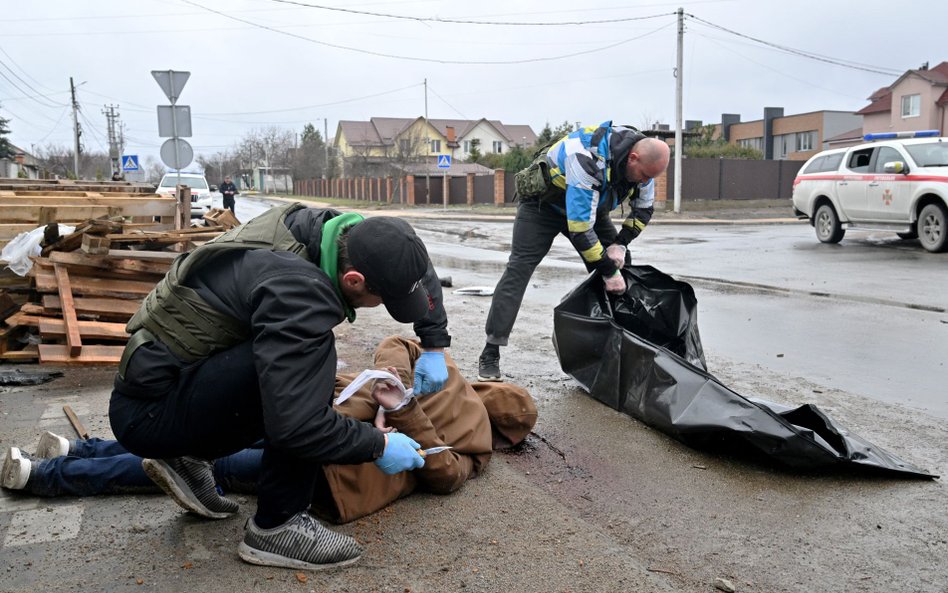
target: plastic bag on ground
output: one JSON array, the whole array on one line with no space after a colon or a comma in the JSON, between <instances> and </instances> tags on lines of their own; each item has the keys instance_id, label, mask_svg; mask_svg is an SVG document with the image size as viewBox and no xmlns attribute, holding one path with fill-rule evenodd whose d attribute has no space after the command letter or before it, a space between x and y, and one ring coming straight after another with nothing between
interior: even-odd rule
<instances>
[{"instance_id":1,"label":"plastic bag on ground","mask_svg":"<svg viewBox=\"0 0 948 593\"><path fill-rule=\"evenodd\" d=\"M693 447L734 450L779 462L782 466L803 470L816 470L840 466L891 473L905 477L937 478L844 429L813 404L790 408L755 398L746 398L726 387L707 371L697 325L697 300L690 285L675 280L651 266L627 266L622 272L629 287L624 295L607 295L599 276L594 273L568 294L554 310L554 344L562 370L573 377L595 399L652 426Z\"/></svg>"}]
</instances>

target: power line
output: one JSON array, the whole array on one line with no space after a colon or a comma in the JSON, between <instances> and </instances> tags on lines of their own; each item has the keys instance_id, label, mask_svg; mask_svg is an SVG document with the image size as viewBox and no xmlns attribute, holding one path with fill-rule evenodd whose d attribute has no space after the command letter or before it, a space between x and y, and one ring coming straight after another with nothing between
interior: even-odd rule
<instances>
[{"instance_id":1,"label":"power line","mask_svg":"<svg viewBox=\"0 0 948 593\"><path fill-rule=\"evenodd\" d=\"M395 55L325 42L240 18L202 5L191 0L181 0L187 4L199 7L220 16L279 34L324 46L379 57L402 60L443 64L466 65L509 65L553 61L600 52L629 43L655 33L672 25L673 23L660 27L644 34L594 49L564 55L514 60L489 61L485 60L474 61L454 60Z\"/></svg>"},{"instance_id":2,"label":"power line","mask_svg":"<svg viewBox=\"0 0 948 593\"><path fill-rule=\"evenodd\" d=\"M105 140L97 130L90 120L86 117L84 113L80 110L78 113L80 118L85 122L88 128L91 132L97 144L102 148L104 152L108 152L108 150L105 146Z\"/></svg>"},{"instance_id":3,"label":"power line","mask_svg":"<svg viewBox=\"0 0 948 593\"><path fill-rule=\"evenodd\" d=\"M57 92L50 88L45 86L34 78L21 66L0 46L0 53L1 53L28 78L41 87L52 92L49 94L56 94ZM67 91L60 91L63 92L69 92Z\"/></svg>"},{"instance_id":4,"label":"power line","mask_svg":"<svg viewBox=\"0 0 948 593\"><path fill-rule=\"evenodd\" d=\"M673 12L646 16L577 21L539 22L505 21L493 21L469 19L456 19L437 17L420 17L358 10L347 8L304 3L297 0L269 0L272 2L330 11L361 15L420 22L431 22L453 24L502 26L569 26L599 24L612 24L657 18L677 14Z\"/></svg>"},{"instance_id":5,"label":"power line","mask_svg":"<svg viewBox=\"0 0 948 593\"><path fill-rule=\"evenodd\" d=\"M261 111L241 112L212 112L202 115L195 115L192 117L207 119L206 115L256 115L297 111L349 103L394 93L422 86L422 83L416 83L404 87L348 99L300 107Z\"/></svg>"},{"instance_id":6,"label":"power line","mask_svg":"<svg viewBox=\"0 0 948 593\"><path fill-rule=\"evenodd\" d=\"M796 77L778 69L752 59L742 53L715 42L716 38L703 34L695 32L693 34L703 38L711 42L712 44L737 55L741 58L778 74L794 80L808 84L811 88L817 88L851 99L861 100L863 98L848 94L841 93L832 89L814 84L812 80L808 80Z\"/></svg>"},{"instance_id":7,"label":"power line","mask_svg":"<svg viewBox=\"0 0 948 593\"><path fill-rule=\"evenodd\" d=\"M40 126L27 119L23 118L12 111L7 107L0 105L0 110L3 110L10 114L14 119L11 120L11 124L14 120L17 123L23 123L37 129L42 129Z\"/></svg>"},{"instance_id":8,"label":"power line","mask_svg":"<svg viewBox=\"0 0 948 593\"><path fill-rule=\"evenodd\" d=\"M457 113L464 119L471 119L459 110L446 100L439 94L429 85L427 88L438 98L443 102L450 108Z\"/></svg>"},{"instance_id":9,"label":"power line","mask_svg":"<svg viewBox=\"0 0 948 593\"><path fill-rule=\"evenodd\" d=\"M44 142L58 127L66 113L69 111L70 106L67 104L62 110L58 119L52 128L43 137L39 139L36 143L37 144Z\"/></svg>"},{"instance_id":10,"label":"power line","mask_svg":"<svg viewBox=\"0 0 948 593\"><path fill-rule=\"evenodd\" d=\"M24 91L14 82L1 71L0 70L0 75L25 96L27 96L35 101L45 107L58 107L65 106L65 103L57 103L51 100L45 95L36 89L21 77L11 68L4 61L0 60L0 64L5 68L15 77L36 94L35 96L31 96L29 93ZM53 103L53 105L45 104L36 97L42 97Z\"/></svg>"},{"instance_id":11,"label":"power line","mask_svg":"<svg viewBox=\"0 0 948 593\"><path fill-rule=\"evenodd\" d=\"M856 62L825 56L811 52L782 45L757 38L735 31L700 18L692 14L686 14L687 17L697 22L733 35L753 41L759 44L774 48L783 52L818 61L852 69L864 71L887 76L898 76L903 72L881 67L863 64Z\"/></svg>"}]
</instances>

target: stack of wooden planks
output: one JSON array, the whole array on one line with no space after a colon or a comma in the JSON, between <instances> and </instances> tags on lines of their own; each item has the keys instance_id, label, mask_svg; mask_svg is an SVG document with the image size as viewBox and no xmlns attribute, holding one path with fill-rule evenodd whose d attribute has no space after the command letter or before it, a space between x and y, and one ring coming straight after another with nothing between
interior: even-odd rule
<instances>
[{"instance_id":1,"label":"stack of wooden planks","mask_svg":"<svg viewBox=\"0 0 948 593\"><path fill-rule=\"evenodd\" d=\"M0 360L64 364L117 364L128 338L124 326L167 270L174 258L182 252L219 235L226 225L213 219L208 221L213 227L181 228L182 212L177 198L154 196L152 187L119 182L79 182L0 179L0 243L5 243L20 233L47 225L41 256L34 257L31 273L21 280L8 272L0 275L0 319L5 319L0 332ZM56 222L77 227L74 233L59 238ZM183 203L190 202L185 192Z\"/></svg>"},{"instance_id":2,"label":"stack of wooden planks","mask_svg":"<svg viewBox=\"0 0 948 593\"><path fill-rule=\"evenodd\" d=\"M169 230L176 228L175 221L177 200L173 197L156 196L153 192L153 186L126 182L109 182L54 180L30 180L1 178L0 183L0 248L19 234L51 222L73 225L89 219L121 216L147 230Z\"/></svg>"}]
</instances>

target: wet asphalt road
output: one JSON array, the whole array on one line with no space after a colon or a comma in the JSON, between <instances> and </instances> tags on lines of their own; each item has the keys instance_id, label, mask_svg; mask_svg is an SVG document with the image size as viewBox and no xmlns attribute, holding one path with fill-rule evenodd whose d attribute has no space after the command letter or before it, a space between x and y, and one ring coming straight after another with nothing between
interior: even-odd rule
<instances>
[{"instance_id":1,"label":"wet asphalt road","mask_svg":"<svg viewBox=\"0 0 948 593\"><path fill-rule=\"evenodd\" d=\"M894 234L851 231L840 245L819 244L808 225L712 226L654 224L632 247L634 262L651 265L695 287L699 305L699 320L705 348L722 356L854 392L886 402L910 406L948 420L948 253L930 254L913 241L900 241ZM439 272L492 286L501 273L509 241L510 223L446 223L423 220L414 223L422 232ZM584 269L567 240L558 237L550 256L542 263L526 298L551 307L573 286Z\"/></svg>"},{"instance_id":2,"label":"wet asphalt road","mask_svg":"<svg viewBox=\"0 0 948 593\"><path fill-rule=\"evenodd\" d=\"M365 557L349 569L304 575L243 564L234 552L254 499L242 497L239 517L213 523L188 517L161 495L44 499L0 494L0 591L242 591L443 593L512 591L537 592L663 591L714 592L714 578L728 578L740 592L857 591L879 593L897 590L943 593L948 582L948 491L942 481L909 481L842 474L800 475L689 448L588 398L559 370L551 343L552 307L585 273L569 243L560 239L535 276L502 363L507 379L527 387L537 400L541 418L525 446L496 454L487 471L453 496L414 495L371 517L337 528L367 544ZM946 389L948 254L933 255L882 234L852 233L838 246L819 245L808 225L696 226L653 224L634 246L634 258L694 284L699 301L699 320L710 371L740 393L786 403L816 402L850 430L930 471L948 475ZM66 369L66 377L39 387L8 388L0 392L0 437L3 445L33 446L41 429L70 434L61 406L70 403L93 435L109 435L107 408L112 368ZM452 276L454 287L494 285L504 266L511 223L415 218L441 276ZM450 351L467 377L474 376L489 299L445 291L454 341ZM341 363L349 370L365 368L378 337L411 329L394 323L380 310L367 310L337 331ZM238 218L247 219L245 204L238 199Z\"/></svg>"}]
</instances>

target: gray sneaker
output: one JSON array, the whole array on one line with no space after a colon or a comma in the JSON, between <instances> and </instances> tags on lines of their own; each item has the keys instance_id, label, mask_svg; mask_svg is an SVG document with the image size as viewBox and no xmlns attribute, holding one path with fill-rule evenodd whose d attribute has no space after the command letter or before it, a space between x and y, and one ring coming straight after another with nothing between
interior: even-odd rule
<instances>
[{"instance_id":1,"label":"gray sneaker","mask_svg":"<svg viewBox=\"0 0 948 593\"><path fill-rule=\"evenodd\" d=\"M499 365L500 357L499 351L485 348L479 358L478 373L478 381L487 382L498 382L502 380L501 373Z\"/></svg>"},{"instance_id":2,"label":"gray sneaker","mask_svg":"<svg viewBox=\"0 0 948 593\"><path fill-rule=\"evenodd\" d=\"M202 516L215 519L225 518L239 509L239 505L235 502L219 495L217 491L213 473L213 466L211 462L191 457L180 457L169 459L143 459L142 466L147 475L182 508Z\"/></svg>"},{"instance_id":3,"label":"gray sneaker","mask_svg":"<svg viewBox=\"0 0 948 593\"><path fill-rule=\"evenodd\" d=\"M361 556L363 550L361 546L354 538L329 530L305 511L293 515L284 525L269 529L260 529L251 517L246 523L244 539L238 547L238 554L244 561L253 564L286 568L317 570L347 566L356 562Z\"/></svg>"}]
</instances>

